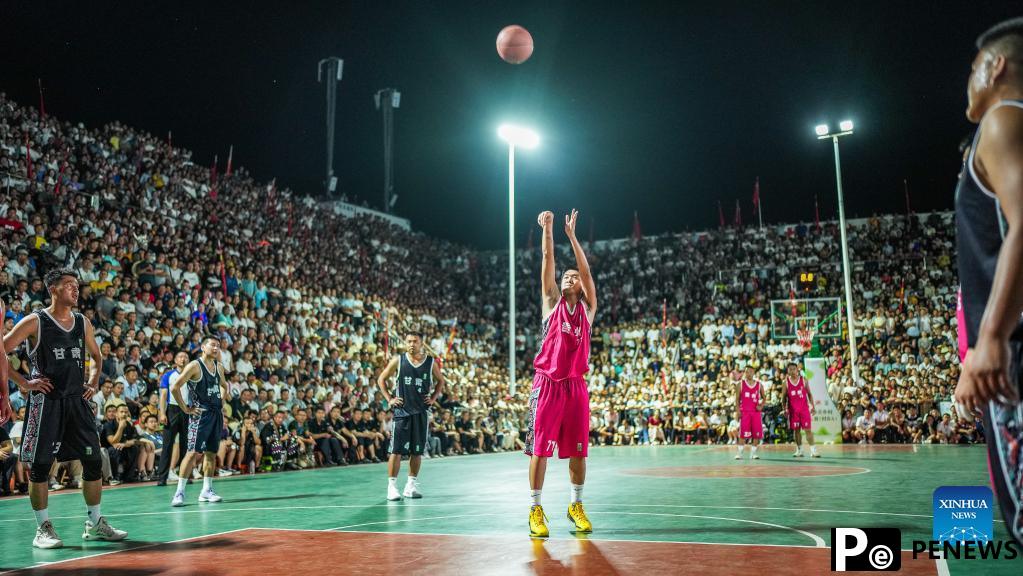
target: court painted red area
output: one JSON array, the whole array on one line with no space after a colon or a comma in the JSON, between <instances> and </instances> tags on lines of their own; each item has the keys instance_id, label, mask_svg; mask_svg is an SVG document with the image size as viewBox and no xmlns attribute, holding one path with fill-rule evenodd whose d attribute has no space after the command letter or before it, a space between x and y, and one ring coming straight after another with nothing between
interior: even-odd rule
<instances>
[{"instance_id":1,"label":"court painted red area","mask_svg":"<svg viewBox=\"0 0 1023 576\"><path fill-rule=\"evenodd\" d=\"M830 550L825 548L749 546L655 542L585 540L531 540L527 537L296 531L251 529L177 543L159 544L20 571L13 574L86 576L175 575L232 576L236 575L305 573L370 575L412 573L420 574L555 575L599 576L625 574L728 574L743 573L803 576L830 572ZM902 574L931 575L938 573L933 561L913 560L911 553L902 553Z\"/></svg>"},{"instance_id":2,"label":"court painted red area","mask_svg":"<svg viewBox=\"0 0 1023 576\"><path fill-rule=\"evenodd\" d=\"M775 478L849 475L865 473L870 471L864 468L821 465L744 465L740 463L732 465L708 466L683 466L651 468L624 470L623 473L634 475L676 478Z\"/></svg>"}]
</instances>

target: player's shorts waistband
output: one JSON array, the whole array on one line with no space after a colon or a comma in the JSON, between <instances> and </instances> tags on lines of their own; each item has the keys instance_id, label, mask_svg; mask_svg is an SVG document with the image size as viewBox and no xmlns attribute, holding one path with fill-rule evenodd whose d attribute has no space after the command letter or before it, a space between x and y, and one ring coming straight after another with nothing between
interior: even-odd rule
<instances>
[{"instance_id":1,"label":"player's shorts waistband","mask_svg":"<svg viewBox=\"0 0 1023 576\"><path fill-rule=\"evenodd\" d=\"M585 384L585 377L581 375L558 379L555 379L546 374L537 371L534 376L534 383L542 382L548 384L562 384L566 385L580 383Z\"/></svg>"}]
</instances>

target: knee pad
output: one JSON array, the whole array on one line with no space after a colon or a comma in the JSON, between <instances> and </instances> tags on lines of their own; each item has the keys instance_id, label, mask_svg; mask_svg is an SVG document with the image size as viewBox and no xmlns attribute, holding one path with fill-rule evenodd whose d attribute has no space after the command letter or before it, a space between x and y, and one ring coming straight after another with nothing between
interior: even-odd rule
<instances>
[{"instance_id":1,"label":"knee pad","mask_svg":"<svg viewBox=\"0 0 1023 576\"><path fill-rule=\"evenodd\" d=\"M99 456L81 460L83 472L82 476L84 481L97 481L102 479L102 459Z\"/></svg>"},{"instance_id":2,"label":"knee pad","mask_svg":"<svg viewBox=\"0 0 1023 576\"><path fill-rule=\"evenodd\" d=\"M40 462L32 462L30 469L30 481L34 483L48 483L50 471L53 463L52 461Z\"/></svg>"}]
</instances>

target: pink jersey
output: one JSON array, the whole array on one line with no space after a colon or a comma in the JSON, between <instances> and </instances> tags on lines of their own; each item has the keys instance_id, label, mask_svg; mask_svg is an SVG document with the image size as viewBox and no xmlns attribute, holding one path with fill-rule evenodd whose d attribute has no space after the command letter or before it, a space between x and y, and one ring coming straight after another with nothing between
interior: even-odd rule
<instances>
[{"instance_id":1,"label":"pink jersey","mask_svg":"<svg viewBox=\"0 0 1023 576\"><path fill-rule=\"evenodd\" d=\"M585 308L581 303L577 303L574 310L570 310L564 299L559 299L554 309L543 324L543 340L539 351L534 360L534 367L537 373L547 376L550 380L557 381L580 377L587 373L590 347L590 326Z\"/></svg>"},{"instance_id":2,"label":"pink jersey","mask_svg":"<svg viewBox=\"0 0 1023 576\"><path fill-rule=\"evenodd\" d=\"M760 393L761 391L760 383L755 381L751 384L744 380L740 383L741 389L740 412L755 412L759 411L759 405L761 397Z\"/></svg>"},{"instance_id":3,"label":"pink jersey","mask_svg":"<svg viewBox=\"0 0 1023 576\"><path fill-rule=\"evenodd\" d=\"M787 384L787 393L789 404L794 408L809 408L806 384L804 379L801 375L794 384L790 379L786 378Z\"/></svg>"}]
</instances>

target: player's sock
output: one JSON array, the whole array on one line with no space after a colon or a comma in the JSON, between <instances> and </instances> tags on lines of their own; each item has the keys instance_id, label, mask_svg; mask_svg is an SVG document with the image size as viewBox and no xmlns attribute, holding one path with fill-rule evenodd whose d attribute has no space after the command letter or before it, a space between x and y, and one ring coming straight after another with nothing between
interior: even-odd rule
<instances>
[{"instance_id":1,"label":"player's sock","mask_svg":"<svg viewBox=\"0 0 1023 576\"><path fill-rule=\"evenodd\" d=\"M389 487L393 487L396 488L396 485L397 477L388 477L388 483Z\"/></svg>"},{"instance_id":2,"label":"player's sock","mask_svg":"<svg viewBox=\"0 0 1023 576\"><path fill-rule=\"evenodd\" d=\"M582 500L583 484L571 484L572 496L571 503L581 502Z\"/></svg>"},{"instance_id":3,"label":"player's sock","mask_svg":"<svg viewBox=\"0 0 1023 576\"><path fill-rule=\"evenodd\" d=\"M738 454L740 454L741 455L744 451L745 446L741 444L739 445L738 446Z\"/></svg>"},{"instance_id":4,"label":"player's sock","mask_svg":"<svg viewBox=\"0 0 1023 576\"><path fill-rule=\"evenodd\" d=\"M753 445L751 448L751 454L755 454L757 452L758 448L758 446L757 445Z\"/></svg>"},{"instance_id":5,"label":"player's sock","mask_svg":"<svg viewBox=\"0 0 1023 576\"><path fill-rule=\"evenodd\" d=\"M179 477L177 485L177 493L184 493L186 489L187 484L189 476L183 477Z\"/></svg>"},{"instance_id":6,"label":"player's sock","mask_svg":"<svg viewBox=\"0 0 1023 576\"><path fill-rule=\"evenodd\" d=\"M35 516L37 521L37 525L40 526L44 523L49 520L48 512L48 508L45 508L41 510L34 510Z\"/></svg>"},{"instance_id":7,"label":"player's sock","mask_svg":"<svg viewBox=\"0 0 1023 576\"><path fill-rule=\"evenodd\" d=\"M87 506L87 512L89 520L94 526L98 523L100 518L101 518L100 505L98 504L94 506Z\"/></svg>"},{"instance_id":8,"label":"player's sock","mask_svg":"<svg viewBox=\"0 0 1023 576\"><path fill-rule=\"evenodd\" d=\"M531 490L530 494L531 494L532 505L537 506L541 505L541 494L542 490Z\"/></svg>"},{"instance_id":9,"label":"player's sock","mask_svg":"<svg viewBox=\"0 0 1023 576\"><path fill-rule=\"evenodd\" d=\"M414 485L417 479L417 477L412 475L407 476L407 484L405 485L409 486Z\"/></svg>"},{"instance_id":10,"label":"player's sock","mask_svg":"<svg viewBox=\"0 0 1023 576\"><path fill-rule=\"evenodd\" d=\"M212 484L213 478L210 476L204 476L203 481L203 490L204 492L209 491L212 489Z\"/></svg>"}]
</instances>

